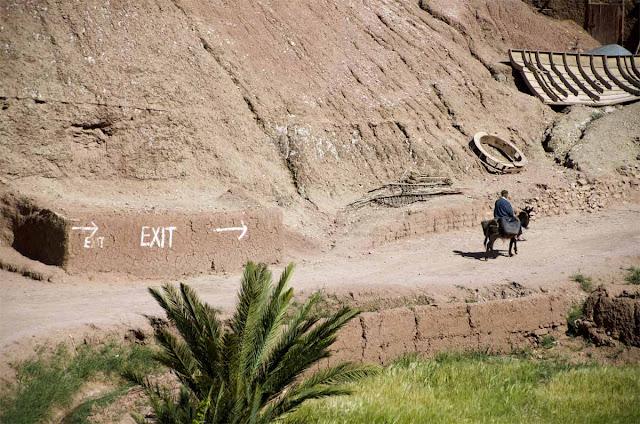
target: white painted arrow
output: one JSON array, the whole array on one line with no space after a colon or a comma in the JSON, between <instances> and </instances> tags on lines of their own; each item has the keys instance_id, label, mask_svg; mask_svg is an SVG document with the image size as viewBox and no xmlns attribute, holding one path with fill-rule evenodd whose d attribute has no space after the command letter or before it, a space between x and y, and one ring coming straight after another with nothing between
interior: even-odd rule
<instances>
[{"instance_id":1,"label":"white painted arrow","mask_svg":"<svg viewBox=\"0 0 640 424\"><path fill-rule=\"evenodd\" d=\"M92 226L91 227L87 226L75 226L71 227L72 230L87 231L91 231L91 234L86 238L91 238L95 235L99 228L93 221L91 222Z\"/></svg>"},{"instance_id":2,"label":"white painted arrow","mask_svg":"<svg viewBox=\"0 0 640 424\"><path fill-rule=\"evenodd\" d=\"M240 231L242 233L238 236L238 240L241 240L246 234L248 230L248 228L241 219L241 227L236 227L216 228L214 231L219 232Z\"/></svg>"}]
</instances>

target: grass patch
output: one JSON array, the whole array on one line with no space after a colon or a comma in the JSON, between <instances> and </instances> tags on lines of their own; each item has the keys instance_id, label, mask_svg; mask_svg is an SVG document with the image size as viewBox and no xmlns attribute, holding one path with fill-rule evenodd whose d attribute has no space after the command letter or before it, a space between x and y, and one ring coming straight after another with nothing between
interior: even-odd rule
<instances>
[{"instance_id":1,"label":"grass patch","mask_svg":"<svg viewBox=\"0 0 640 424\"><path fill-rule=\"evenodd\" d=\"M61 422L61 424L84 424L89 422L88 419L90 415L94 412L96 408L103 408L109 405L119 398L127 393L129 387L123 386L111 391L100 397L86 400L76 407L69 413L64 418Z\"/></svg>"},{"instance_id":2,"label":"grass patch","mask_svg":"<svg viewBox=\"0 0 640 424\"><path fill-rule=\"evenodd\" d=\"M579 336L579 330L576 323L577 320L584 318L584 307L583 303L578 305L573 305L567 316L567 321L568 329L567 333L571 336Z\"/></svg>"},{"instance_id":3,"label":"grass patch","mask_svg":"<svg viewBox=\"0 0 640 424\"><path fill-rule=\"evenodd\" d=\"M579 273L578 273L571 276L571 279L579 284L582 290L589 293L593 290L593 282L591 278Z\"/></svg>"},{"instance_id":4,"label":"grass patch","mask_svg":"<svg viewBox=\"0 0 640 424\"><path fill-rule=\"evenodd\" d=\"M540 344L544 349L550 349L555 346L556 342L555 338L551 335L546 335L542 337Z\"/></svg>"},{"instance_id":5,"label":"grass patch","mask_svg":"<svg viewBox=\"0 0 640 424\"><path fill-rule=\"evenodd\" d=\"M433 360L421 360L414 357L403 358L384 370L380 375L368 378L353 386L355 395L308 402L288 418L289 423L507 423L640 423L640 365L613 367L593 365L571 365L558 360L538 361L521 357L498 357L476 354L472 355L441 355Z\"/></svg>"},{"instance_id":6,"label":"grass patch","mask_svg":"<svg viewBox=\"0 0 640 424\"><path fill-rule=\"evenodd\" d=\"M119 376L125 368L129 367L148 373L155 362L151 361L152 351L149 347L138 345L123 346L114 343L96 347L83 345L76 350L71 350L62 344L58 345L51 354L40 350L35 357L16 365L17 381L3 389L0 395L0 423L30 424L49 420L54 409L64 409L70 406L74 396L86 382L95 379L113 381L120 390L129 385ZM64 422L84 423L91 410L84 411L76 409L77 414L73 421Z\"/></svg>"},{"instance_id":7,"label":"grass patch","mask_svg":"<svg viewBox=\"0 0 640 424\"><path fill-rule=\"evenodd\" d=\"M625 281L629 284L640 285L640 267L632 267L627 269L627 274L625 277Z\"/></svg>"}]
</instances>

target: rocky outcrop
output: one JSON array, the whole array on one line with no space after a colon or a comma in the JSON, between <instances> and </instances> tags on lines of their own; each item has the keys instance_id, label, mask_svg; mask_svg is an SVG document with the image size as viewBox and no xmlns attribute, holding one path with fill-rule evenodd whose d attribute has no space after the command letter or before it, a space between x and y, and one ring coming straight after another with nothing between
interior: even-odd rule
<instances>
[{"instance_id":1,"label":"rocky outcrop","mask_svg":"<svg viewBox=\"0 0 640 424\"><path fill-rule=\"evenodd\" d=\"M608 286L599 288L589 295L583 307L584 318L576 321L577 328L584 335L598 345L614 345L618 341L627 345L640 347L640 286Z\"/></svg>"},{"instance_id":2,"label":"rocky outcrop","mask_svg":"<svg viewBox=\"0 0 640 424\"><path fill-rule=\"evenodd\" d=\"M591 177L602 177L626 173L640 177L640 101L608 114L590 123L583 133L578 142L567 152L565 160L566 165L583 172Z\"/></svg>"},{"instance_id":3,"label":"rocky outcrop","mask_svg":"<svg viewBox=\"0 0 640 424\"><path fill-rule=\"evenodd\" d=\"M558 117L552 126L547 129L543 145L546 151L552 153L558 163L564 163L567 154L582 138L587 128L593 121L602 117L606 113L610 113L616 109L612 106L601 109L580 105L568 107L567 111Z\"/></svg>"}]
</instances>

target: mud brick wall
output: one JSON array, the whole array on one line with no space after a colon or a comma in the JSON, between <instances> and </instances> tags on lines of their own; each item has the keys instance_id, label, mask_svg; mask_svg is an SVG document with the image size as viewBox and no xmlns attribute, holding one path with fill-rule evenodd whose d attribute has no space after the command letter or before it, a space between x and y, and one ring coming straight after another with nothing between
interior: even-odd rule
<instances>
[{"instance_id":1,"label":"mud brick wall","mask_svg":"<svg viewBox=\"0 0 640 424\"><path fill-rule=\"evenodd\" d=\"M188 274L237 270L248 260L270 263L277 263L282 256L283 249L282 228L282 212L276 208L263 209L253 209L231 212L200 212L194 213L160 212L156 213L116 212L90 213L70 218L67 225L68 237L68 254L63 267L70 273L95 272L122 272L144 277L173 277ZM246 234L240 239L241 230L243 223L247 228Z\"/></svg>"},{"instance_id":2,"label":"mud brick wall","mask_svg":"<svg viewBox=\"0 0 640 424\"><path fill-rule=\"evenodd\" d=\"M490 301L481 303L416 306L411 308L404 307L374 312L363 313L342 330L334 346L334 354L320 366L326 366L345 360L386 364L403 355L415 352L429 358L442 351L486 351L496 353L505 353L536 344L540 337L551 332L566 329L566 317L571 301L557 295L540 294L515 299Z\"/></svg>"},{"instance_id":3,"label":"mud brick wall","mask_svg":"<svg viewBox=\"0 0 640 424\"><path fill-rule=\"evenodd\" d=\"M476 201L468 204L450 208L430 209L410 211L391 223L385 223L373 229L371 235L373 247L401 239L422 236L428 234L478 226L482 220L487 218L493 206L490 202Z\"/></svg>"}]
</instances>

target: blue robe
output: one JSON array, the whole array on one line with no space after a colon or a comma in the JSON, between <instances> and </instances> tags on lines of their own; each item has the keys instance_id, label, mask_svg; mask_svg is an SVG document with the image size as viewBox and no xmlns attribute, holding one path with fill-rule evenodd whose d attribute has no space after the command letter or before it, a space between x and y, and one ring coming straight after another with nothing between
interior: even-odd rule
<instances>
[{"instance_id":1,"label":"blue robe","mask_svg":"<svg viewBox=\"0 0 640 424\"><path fill-rule=\"evenodd\" d=\"M494 218L497 219L505 217L511 217L515 216L512 206L506 198L502 197L495 202L494 214Z\"/></svg>"}]
</instances>

